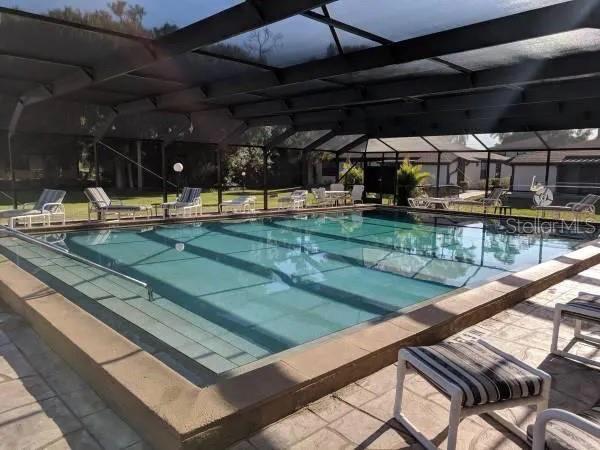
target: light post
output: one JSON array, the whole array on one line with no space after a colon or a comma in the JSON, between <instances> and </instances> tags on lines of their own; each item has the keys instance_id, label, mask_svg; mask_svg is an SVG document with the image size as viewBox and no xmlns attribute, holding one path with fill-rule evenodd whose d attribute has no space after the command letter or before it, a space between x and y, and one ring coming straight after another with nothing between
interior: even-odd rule
<instances>
[{"instance_id":1,"label":"light post","mask_svg":"<svg viewBox=\"0 0 600 450\"><path fill-rule=\"evenodd\" d=\"M246 179L246 173L244 170L241 174L243 179L243 193L245 193Z\"/></svg>"},{"instance_id":2,"label":"light post","mask_svg":"<svg viewBox=\"0 0 600 450\"><path fill-rule=\"evenodd\" d=\"M181 173L182 172L184 167L182 163L178 162L173 165L173 169L176 174L177 188L177 196L179 196L180 189L180 185Z\"/></svg>"}]
</instances>

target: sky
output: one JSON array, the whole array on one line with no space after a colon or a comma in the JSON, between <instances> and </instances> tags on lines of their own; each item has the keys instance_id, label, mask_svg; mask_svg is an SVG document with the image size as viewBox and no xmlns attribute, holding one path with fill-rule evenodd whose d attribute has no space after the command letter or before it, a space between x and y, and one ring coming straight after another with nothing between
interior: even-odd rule
<instances>
[{"instance_id":1,"label":"sky","mask_svg":"<svg viewBox=\"0 0 600 450\"><path fill-rule=\"evenodd\" d=\"M144 22L144 26L151 27L163 25L165 22L174 23L180 27L185 26L242 2L241 0L128 0L129 4L138 4L144 7L147 12ZM24 11L40 14L45 14L48 10L68 6L86 11L92 11L98 9L107 9L108 0L0 0L0 6L20 9Z\"/></svg>"}]
</instances>

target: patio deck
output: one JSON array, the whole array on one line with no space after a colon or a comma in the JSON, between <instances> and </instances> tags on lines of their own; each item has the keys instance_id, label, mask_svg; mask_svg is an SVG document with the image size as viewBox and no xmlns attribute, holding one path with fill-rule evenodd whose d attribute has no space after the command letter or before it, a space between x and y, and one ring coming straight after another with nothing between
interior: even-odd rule
<instances>
[{"instance_id":1,"label":"patio deck","mask_svg":"<svg viewBox=\"0 0 600 450\"><path fill-rule=\"evenodd\" d=\"M136 432L109 408L96 394L85 381L49 348L27 324L0 302L0 400L0 449L47 449L114 450L118 449L141 450L148 448Z\"/></svg>"},{"instance_id":2,"label":"patio deck","mask_svg":"<svg viewBox=\"0 0 600 450\"><path fill-rule=\"evenodd\" d=\"M348 386L265 428L248 439L233 446L228 450L279 449L325 449L329 450L354 448L385 449L422 448L393 418L393 410L396 382L395 364ZM550 373L553 379L550 406L577 412L587 410L600 400L600 370L549 354L553 309L556 303L567 301L582 292L600 294L600 264L558 284L460 333L485 340L533 365ZM445 437L449 401L429 384L413 373L407 376L403 408L416 426L440 447L445 448ZM529 448L495 422L473 415L460 424L458 449L506 449ZM502 412L511 420L523 427L533 422L535 415L527 406ZM600 349L578 342L571 350L578 354L596 358L600 357ZM573 332L573 322L566 321L561 329L560 342L566 345Z\"/></svg>"}]
</instances>

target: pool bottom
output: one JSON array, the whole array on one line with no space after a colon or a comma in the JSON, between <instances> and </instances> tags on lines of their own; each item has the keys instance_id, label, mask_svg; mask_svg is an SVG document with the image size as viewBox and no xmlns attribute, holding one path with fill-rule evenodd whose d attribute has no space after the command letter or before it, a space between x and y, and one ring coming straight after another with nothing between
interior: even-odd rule
<instances>
[{"instance_id":1,"label":"pool bottom","mask_svg":"<svg viewBox=\"0 0 600 450\"><path fill-rule=\"evenodd\" d=\"M600 262L600 247L587 245L579 250L500 280L442 300L399 317L366 327L350 335L340 336L250 372L202 389L191 384L129 341L80 309L60 294L55 294L32 276L6 260L0 262L0 293L6 302L29 321L40 335L87 380L102 397L131 423L141 435L159 449L190 448L206 449L224 447L271 423L304 405L392 363L400 346L437 342L571 276ZM514 279L530 281L517 286Z\"/></svg>"}]
</instances>

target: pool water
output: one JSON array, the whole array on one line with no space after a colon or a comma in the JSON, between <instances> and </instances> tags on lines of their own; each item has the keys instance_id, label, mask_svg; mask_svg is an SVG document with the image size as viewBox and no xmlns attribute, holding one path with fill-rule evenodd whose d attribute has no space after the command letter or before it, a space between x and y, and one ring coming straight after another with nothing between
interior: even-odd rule
<instances>
[{"instance_id":1,"label":"pool water","mask_svg":"<svg viewBox=\"0 0 600 450\"><path fill-rule=\"evenodd\" d=\"M93 270L86 279L84 269L69 266L53 268L53 276L70 280L91 298L162 340L216 374L222 373L265 357L442 295L458 288L469 287L558 256L581 244L581 240L537 234L510 234L502 223L448 216L365 211L330 214L263 218L238 221L221 221L66 233L58 242L71 252L149 283L156 293L153 303L120 281L118 289L107 287L106 275Z\"/></svg>"}]
</instances>

